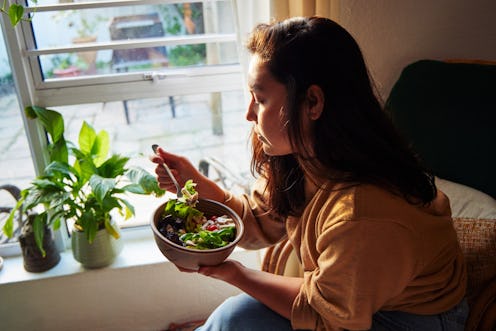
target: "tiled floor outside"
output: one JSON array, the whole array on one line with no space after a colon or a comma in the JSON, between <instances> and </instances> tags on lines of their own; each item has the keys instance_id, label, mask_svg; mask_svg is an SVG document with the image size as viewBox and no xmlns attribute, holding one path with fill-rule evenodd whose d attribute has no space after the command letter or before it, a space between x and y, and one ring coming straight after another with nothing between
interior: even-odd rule
<instances>
[{"instance_id":1,"label":"tiled floor outside","mask_svg":"<svg viewBox=\"0 0 496 331\"><path fill-rule=\"evenodd\" d=\"M84 117L97 131L104 129L108 131L111 137L111 151L132 157L130 164L141 166L152 172L154 165L147 159L151 153L151 144L157 143L172 152L186 156L196 165L204 156L212 156L220 160L237 172L248 173L250 156L248 144L248 136L251 125L244 117L246 104L242 91L222 92L222 135L213 135L212 124L212 117L209 104L210 95L181 96L175 97L176 107L176 118L173 118L167 98L129 101L130 124L126 124L123 102L113 102L55 108L64 115L67 139L77 143L77 136ZM0 185L7 183L17 185L22 188L27 186L33 177L32 165L26 137L18 114L19 110L14 95L0 98ZM150 197L135 197L131 199L135 203L138 222L149 222L149 210L159 202ZM0 192L0 206L4 204L9 197Z\"/></svg>"}]
</instances>

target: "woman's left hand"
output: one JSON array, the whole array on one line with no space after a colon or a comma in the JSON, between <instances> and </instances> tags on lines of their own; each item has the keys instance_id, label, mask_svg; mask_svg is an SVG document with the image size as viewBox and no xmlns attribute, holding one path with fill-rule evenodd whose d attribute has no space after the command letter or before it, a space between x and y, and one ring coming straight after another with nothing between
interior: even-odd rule
<instances>
[{"instance_id":1,"label":"woman's left hand","mask_svg":"<svg viewBox=\"0 0 496 331\"><path fill-rule=\"evenodd\" d=\"M200 266L198 273L206 276L225 281L230 283L233 278L240 274L245 267L241 263L237 261L231 260L227 260L222 263L218 265L214 266Z\"/></svg>"},{"instance_id":2,"label":"woman's left hand","mask_svg":"<svg viewBox=\"0 0 496 331\"><path fill-rule=\"evenodd\" d=\"M210 277L228 282L234 277L239 274L244 267L240 262L232 260L227 260L222 263L218 265L214 266L200 266L198 270L193 270L187 269L177 266L178 269L183 272L187 272L192 273L196 272L203 275Z\"/></svg>"}]
</instances>

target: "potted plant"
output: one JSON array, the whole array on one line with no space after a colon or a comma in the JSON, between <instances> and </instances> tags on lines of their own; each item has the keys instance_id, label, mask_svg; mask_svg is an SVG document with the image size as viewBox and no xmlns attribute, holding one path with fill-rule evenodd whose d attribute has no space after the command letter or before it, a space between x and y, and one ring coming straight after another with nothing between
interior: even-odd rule
<instances>
[{"instance_id":1,"label":"potted plant","mask_svg":"<svg viewBox=\"0 0 496 331\"><path fill-rule=\"evenodd\" d=\"M72 54L63 57L59 55L53 56L51 59L52 66L53 68L52 75L57 78L79 76L81 72L80 68L73 63Z\"/></svg>"},{"instance_id":2,"label":"potted plant","mask_svg":"<svg viewBox=\"0 0 496 331\"><path fill-rule=\"evenodd\" d=\"M159 188L154 176L140 167L127 168L127 164L130 158L116 154L108 155L110 147L108 133L104 130L97 133L92 126L83 121L77 145L64 139L64 122L61 114L53 110L35 106L25 108L28 118L37 118L46 130L50 139L48 146L50 161L43 173L33 181L31 186L24 190L18 206L26 210L44 207L35 220L33 228L36 233L38 247L42 249L40 245L43 235L40 224L57 228L62 220L74 220L74 229L71 236L74 258L89 268L102 267L112 263L119 252L119 243L115 241L120 238L119 229L112 217L112 212L118 212L126 218L134 216L134 206L125 198L128 193L162 196L165 192ZM107 252L109 256L102 256Z\"/></svg>"},{"instance_id":3,"label":"potted plant","mask_svg":"<svg viewBox=\"0 0 496 331\"><path fill-rule=\"evenodd\" d=\"M75 44L82 44L96 42L97 38L97 34L96 33L99 22L107 21L107 19L99 15L92 16L91 18L87 18L81 13L72 11L72 16L78 17L78 20L70 20L68 24L68 28L75 28L78 35L71 40ZM97 52L95 51L78 52L77 55L78 57L85 67L85 71L89 73L93 73L96 69L96 64Z\"/></svg>"},{"instance_id":4,"label":"potted plant","mask_svg":"<svg viewBox=\"0 0 496 331\"><path fill-rule=\"evenodd\" d=\"M23 258L23 264L26 271L33 272L42 272L52 268L60 261L60 254L56 246L50 230L46 225L39 231L43 233L43 237L38 246L37 239L34 230L34 226L44 225L44 222L35 222L37 214L30 211L25 213L18 205L13 212L11 207L4 207L0 208L0 213L4 213L11 217L10 222L2 229L8 238L12 238L15 234L20 245ZM10 194L15 201L19 203L21 196L21 190L16 186L7 184L0 186L0 190L4 190ZM14 220L16 224L14 227Z\"/></svg>"}]
</instances>

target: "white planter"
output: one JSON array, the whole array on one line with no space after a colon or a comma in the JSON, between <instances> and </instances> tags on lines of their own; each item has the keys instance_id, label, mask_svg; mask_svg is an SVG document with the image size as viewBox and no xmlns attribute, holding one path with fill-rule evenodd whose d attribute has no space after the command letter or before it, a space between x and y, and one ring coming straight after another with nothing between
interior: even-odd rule
<instances>
[{"instance_id":1,"label":"white planter","mask_svg":"<svg viewBox=\"0 0 496 331\"><path fill-rule=\"evenodd\" d=\"M115 258L118 256L122 249L122 239L115 239L104 229L98 231L92 243L89 243L84 232L74 230L72 233L71 240L73 254L74 258L86 268L99 268L107 266L114 262Z\"/></svg>"}]
</instances>

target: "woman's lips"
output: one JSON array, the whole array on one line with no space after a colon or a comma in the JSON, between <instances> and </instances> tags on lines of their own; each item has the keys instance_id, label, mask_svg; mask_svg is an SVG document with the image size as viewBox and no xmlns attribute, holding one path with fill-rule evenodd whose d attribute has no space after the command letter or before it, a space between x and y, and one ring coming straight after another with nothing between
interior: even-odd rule
<instances>
[{"instance_id":1,"label":"woman's lips","mask_svg":"<svg viewBox=\"0 0 496 331\"><path fill-rule=\"evenodd\" d=\"M268 143L267 141L260 133L256 132L257 136L259 140L266 144Z\"/></svg>"}]
</instances>

